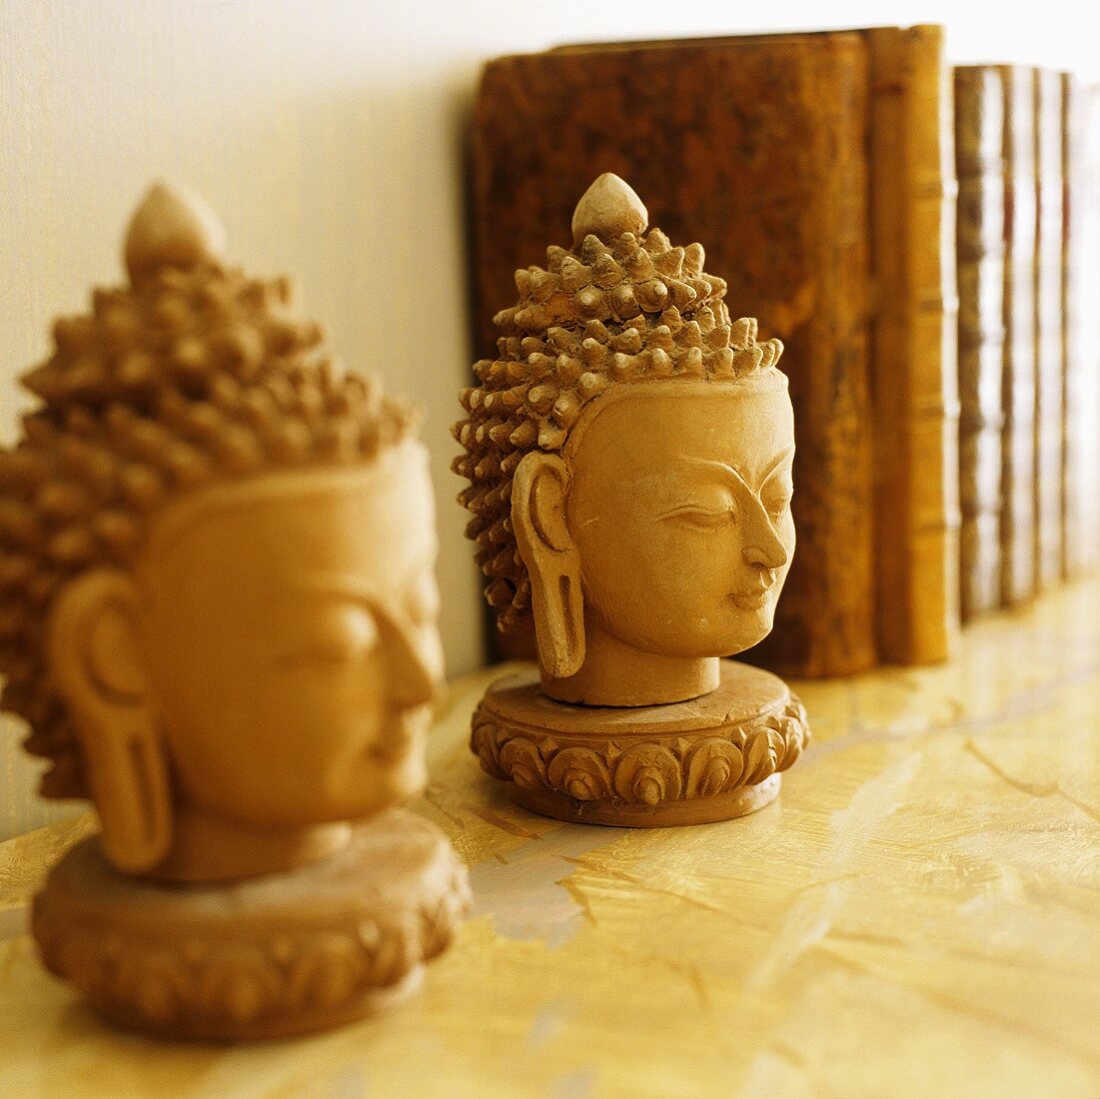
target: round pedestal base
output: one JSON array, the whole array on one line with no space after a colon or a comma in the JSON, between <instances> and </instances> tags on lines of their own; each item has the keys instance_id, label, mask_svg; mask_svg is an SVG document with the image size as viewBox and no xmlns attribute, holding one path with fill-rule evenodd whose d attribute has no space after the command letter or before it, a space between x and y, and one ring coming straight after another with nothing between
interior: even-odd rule
<instances>
[{"instance_id":1,"label":"round pedestal base","mask_svg":"<svg viewBox=\"0 0 1100 1099\"><path fill-rule=\"evenodd\" d=\"M629 827L648 827L705 823L741 816L763 807L778 796L781 772L795 763L810 735L803 706L781 679L764 670L723 660L720 687L709 694L683 703L645 707L592 707L555 702L541 693L537 671L507 675L491 685L474 715L471 746L486 773L511 784L515 802L535 812L567 821Z\"/></svg>"},{"instance_id":2,"label":"round pedestal base","mask_svg":"<svg viewBox=\"0 0 1100 1099\"><path fill-rule=\"evenodd\" d=\"M126 1028L167 1037L195 1039L256 1039L298 1034L341 1024L399 1002L420 987L425 962L447 947L469 905L467 875L445 835L417 815L393 809L357 827L349 845L331 858L286 873L209 886L159 883L120 874L104 860L95 837L76 846L54 867L34 903L32 928L45 964L55 974L75 984L101 1014Z\"/></svg>"}]
</instances>

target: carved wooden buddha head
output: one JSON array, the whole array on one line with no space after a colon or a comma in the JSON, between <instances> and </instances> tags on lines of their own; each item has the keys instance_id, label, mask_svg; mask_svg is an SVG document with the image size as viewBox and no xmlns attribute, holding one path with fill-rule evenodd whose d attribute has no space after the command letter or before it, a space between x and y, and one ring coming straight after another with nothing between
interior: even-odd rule
<instances>
[{"instance_id":1,"label":"carved wooden buddha head","mask_svg":"<svg viewBox=\"0 0 1100 1099\"><path fill-rule=\"evenodd\" d=\"M134 217L125 247L131 285L95 293L93 314L57 322L55 354L24 381L44 404L25 418L25 438L0 456L1 669L8 678L2 704L32 725L28 749L52 761L42 792L56 797L91 796L102 820L104 852L119 870L186 879L217 879L286 868L329 852L348 835L347 824L408 798L425 779L421 742L441 665L433 572L436 544L426 450L413 438L412 417L363 378L342 375L324 351L321 331L293 312L288 281L259 282L221 264L218 229L200 204L157 186Z\"/></svg>"},{"instance_id":2,"label":"carved wooden buddha head","mask_svg":"<svg viewBox=\"0 0 1100 1099\"><path fill-rule=\"evenodd\" d=\"M768 634L796 541L790 510L794 428L786 377L775 367L783 348L777 339L757 344L755 320L729 321L723 281L704 273L702 247L675 248L658 229L646 233L646 209L623 180L605 174L585 193L574 216L574 249L549 248L547 267L517 271L520 303L498 315L500 359L475 366L480 384L462 394L469 415L455 430L467 453L454 466L472 482L461 498L474 514L468 531L478 542L478 560L490 581L486 593L504 628L532 609L545 692L560 701L637 706L692 698L718 686L718 658L748 648Z\"/></svg>"}]
</instances>

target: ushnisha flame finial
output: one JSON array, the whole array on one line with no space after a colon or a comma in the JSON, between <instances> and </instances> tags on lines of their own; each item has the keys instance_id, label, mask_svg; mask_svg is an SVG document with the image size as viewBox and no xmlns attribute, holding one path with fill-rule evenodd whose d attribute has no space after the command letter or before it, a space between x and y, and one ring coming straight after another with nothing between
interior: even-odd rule
<instances>
[{"instance_id":1,"label":"ushnisha flame finial","mask_svg":"<svg viewBox=\"0 0 1100 1099\"><path fill-rule=\"evenodd\" d=\"M159 181L152 186L132 217L124 242L124 260L133 285L166 266L189 269L202 263L217 262L222 258L226 243L226 233L220 221L202 199L183 188Z\"/></svg>"},{"instance_id":2,"label":"ushnisha flame finial","mask_svg":"<svg viewBox=\"0 0 1100 1099\"><path fill-rule=\"evenodd\" d=\"M575 250L579 247L587 235L592 234L606 242L612 242L628 232L640 237L644 234L648 225L648 211L635 191L618 175L608 172L599 176L590 186L578 202L572 220Z\"/></svg>"}]
</instances>

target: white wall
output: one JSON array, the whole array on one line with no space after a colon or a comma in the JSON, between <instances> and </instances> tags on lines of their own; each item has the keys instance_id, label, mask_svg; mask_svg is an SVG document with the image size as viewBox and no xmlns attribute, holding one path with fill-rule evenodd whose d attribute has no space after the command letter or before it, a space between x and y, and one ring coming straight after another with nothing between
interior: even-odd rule
<instances>
[{"instance_id":1,"label":"white wall","mask_svg":"<svg viewBox=\"0 0 1100 1099\"><path fill-rule=\"evenodd\" d=\"M481 661L479 595L449 462L456 448L448 431L468 369L462 179L463 123L481 61L496 54L537 50L562 42L820 26L822 4L738 5L719 0L680 4L650 0L422 0L0 0L0 436L11 441L19 404L13 378L46 353L48 324L55 313L85 309L89 285L119 279L118 243L129 212L151 178L175 178L203 193L228 226L231 257L256 274L288 271L297 278L309 311L328 325L335 346L349 365L381 373L389 389L414 397L426 410L425 438L433 452L442 547L439 575L445 599L442 626L451 674L467 672ZM954 59L1018 60L1069 67L1096 78L1095 36L1068 4L1048 3L989 21L987 4L834 2L827 7L831 26L947 21ZM30 765L0 742L0 837L45 817L29 807Z\"/></svg>"}]
</instances>

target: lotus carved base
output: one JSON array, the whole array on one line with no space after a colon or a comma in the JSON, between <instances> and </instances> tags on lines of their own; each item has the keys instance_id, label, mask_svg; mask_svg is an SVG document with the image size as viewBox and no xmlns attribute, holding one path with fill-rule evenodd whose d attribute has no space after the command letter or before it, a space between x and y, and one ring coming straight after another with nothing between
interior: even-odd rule
<instances>
[{"instance_id":1,"label":"lotus carved base","mask_svg":"<svg viewBox=\"0 0 1100 1099\"><path fill-rule=\"evenodd\" d=\"M764 807L779 794L780 773L796 761L810 737L804 707L782 680L768 672L729 660L723 662L719 689L697 699L669 705L615 708L563 704L542 695L537 671L508 675L491 685L473 717L471 747L487 774L510 784L515 802L539 814L574 822L633 827L654 827L703 823L735 818Z\"/></svg>"},{"instance_id":2,"label":"lotus carved base","mask_svg":"<svg viewBox=\"0 0 1100 1099\"><path fill-rule=\"evenodd\" d=\"M51 872L33 907L33 932L47 968L77 986L99 1012L126 1028L174 1038L251 1039L297 1034L341 1024L401 1001L421 984L425 961L442 952L456 931L470 902L466 872L446 837L434 825L407 811L391 810L357 827L348 846L332 858L286 873L209 886L162 884L119 874L104 860L95 837L74 847Z\"/></svg>"}]
</instances>

